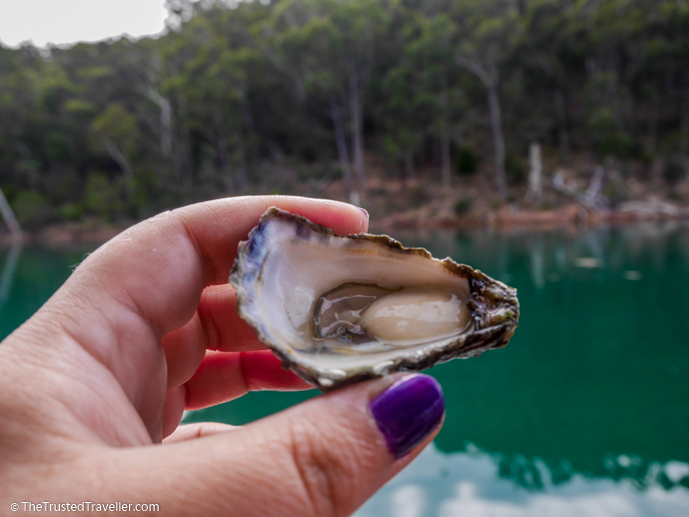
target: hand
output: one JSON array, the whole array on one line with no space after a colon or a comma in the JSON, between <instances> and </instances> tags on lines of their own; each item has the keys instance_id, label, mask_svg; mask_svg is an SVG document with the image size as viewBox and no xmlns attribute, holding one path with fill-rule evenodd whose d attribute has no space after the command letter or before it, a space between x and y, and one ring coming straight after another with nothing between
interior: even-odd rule
<instances>
[{"instance_id":1,"label":"hand","mask_svg":"<svg viewBox=\"0 0 689 517\"><path fill-rule=\"evenodd\" d=\"M268 207L275 205L329 227L339 234L367 231L366 213L343 203L288 197L245 197L203 203L160 214L125 231L90 255L46 304L0 345L0 511L4 515L12 502L104 502L159 503L162 515L277 515L322 516L350 514L419 453L437 431L444 414L442 393L434 379L421 375L399 375L360 384L322 396L241 428L213 423L178 426L184 409L197 409L237 398L250 390L297 390L311 387L286 370L235 312L235 290L226 283L238 246Z\"/></svg>"}]
</instances>

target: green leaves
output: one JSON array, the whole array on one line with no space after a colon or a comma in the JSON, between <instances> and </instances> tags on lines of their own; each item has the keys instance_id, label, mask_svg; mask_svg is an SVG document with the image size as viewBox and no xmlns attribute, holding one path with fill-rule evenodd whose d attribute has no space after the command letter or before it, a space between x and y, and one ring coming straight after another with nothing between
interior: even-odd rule
<instances>
[{"instance_id":1,"label":"green leaves","mask_svg":"<svg viewBox=\"0 0 689 517\"><path fill-rule=\"evenodd\" d=\"M136 137L136 118L131 114L121 105L115 103L108 106L106 110L94 120L91 127L94 134L98 137L111 139L124 147L131 147Z\"/></svg>"},{"instance_id":2,"label":"green leaves","mask_svg":"<svg viewBox=\"0 0 689 517\"><path fill-rule=\"evenodd\" d=\"M304 185L322 185L334 168L364 178L364 151L384 156L385 168L412 176L414 167L448 170L484 172L496 164L525 159L529 143L538 139L547 155L578 153L583 159L602 160L609 154L623 160L667 155L685 157L689 152L689 2L656 0L276 0L271 3L174 0L168 33L156 39L121 40L40 50L28 45L18 49L0 48L0 184L10 192L35 191L51 206L82 206L84 191L107 192L103 178L128 190L129 204L112 203L107 216L143 214L150 204L158 209L215 195L273 188L303 192ZM75 218L80 210L53 211L51 217Z\"/></svg>"}]
</instances>

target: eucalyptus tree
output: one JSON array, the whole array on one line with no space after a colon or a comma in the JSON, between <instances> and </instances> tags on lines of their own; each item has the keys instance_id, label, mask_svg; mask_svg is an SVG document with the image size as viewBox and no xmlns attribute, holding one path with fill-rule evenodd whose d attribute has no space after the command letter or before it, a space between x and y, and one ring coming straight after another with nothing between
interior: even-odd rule
<instances>
[{"instance_id":1,"label":"eucalyptus tree","mask_svg":"<svg viewBox=\"0 0 689 517\"><path fill-rule=\"evenodd\" d=\"M569 12L573 4L572 0L538 0L524 5L520 15L523 28L518 35L510 67L522 73L518 76L523 82L523 98L511 101L512 118L518 121L518 127L511 129L529 142L543 142L551 134L556 134L561 162L568 166L572 165L570 128L571 122L570 110L571 90L578 89L572 83L574 77L566 33Z\"/></svg>"},{"instance_id":2,"label":"eucalyptus tree","mask_svg":"<svg viewBox=\"0 0 689 517\"><path fill-rule=\"evenodd\" d=\"M130 201L134 191L134 171L131 164L131 160L135 149L137 134L137 122L135 117L120 104L112 103L92 122L91 129L95 141L103 147L120 169L125 181L125 187Z\"/></svg>"},{"instance_id":3,"label":"eucalyptus tree","mask_svg":"<svg viewBox=\"0 0 689 517\"><path fill-rule=\"evenodd\" d=\"M418 88L415 67L409 63L402 63L388 71L381 81L381 89L385 92L386 102L381 102L376 111L377 118L381 121L381 126L384 132L383 143L384 152L394 161L403 161L405 178L411 181L415 176L414 156L418 151L423 141L424 131L428 125L427 115L429 111L426 102Z\"/></svg>"},{"instance_id":4,"label":"eucalyptus tree","mask_svg":"<svg viewBox=\"0 0 689 517\"><path fill-rule=\"evenodd\" d=\"M166 96L172 99L174 109L181 125L193 142L193 136L198 135L201 142L214 150L214 163L225 189L230 192L245 191L247 187L246 161L247 157L247 121L245 116L251 69L262 56L254 46L248 27L254 20L251 11L255 7L248 5L232 10L213 4L205 9L200 5L196 14L183 24L178 32L170 34L164 49L165 71L163 75L162 90Z\"/></svg>"},{"instance_id":5,"label":"eucalyptus tree","mask_svg":"<svg viewBox=\"0 0 689 517\"><path fill-rule=\"evenodd\" d=\"M385 0L283 0L274 7L270 21L257 27L256 33L267 59L289 80L296 98L331 120L341 170L348 194L354 202L358 197L358 189L362 188L365 177L364 150L364 93L375 56L377 35L386 22ZM352 179L352 163L358 185L356 189ZM351 145L353 159L349 159ZM349 132L350 143L346 140Z\"/></svg>"},{"instance_id":6,"label":"eucalyptus tree","mask_svg":"<svg viewBox=\"0 0 689 517\"><path fill-rule=\"evenodd\" d=\"M491 131L493 136L495 163L495 182L500 198L507 198L507 185L505 169L506 154L500 95L500 69L513 50L521 28L518 6L511 0L464 0L455 5L452 16L457 25L459 37L455 59L457 65L470 71L478 77L487 90L489 107Z\"/></svg>"},{"instance_id":7,"label":"eucalyptus tree","mask_svg":"<svg viewBox=\"0 0 689 517\"><path fill-rule=\"evenodd\" d=\"M37 85L44 62L32 46L24 46L16 50L5 48L0 43L0 181L25 187L38 185L38 180L36 148L32 148L30 134L34 123L31 119L40 112Z\"/></svg>"},{"instance_id":8,"label":"eucalyptus tree","mask_svg":"<svg viewBox=\"0 0 689 517\"><path fill-rule=\"evenodd\" d=\"M442 184L448 188L451 184L452 165L451 152L451 136L450 131L452 111L451 99L457 90L451 83L453 65L454 43L457 37L457 25L445 14L439 14L429 17L421 14L414 17L415 27L408 30L416 36L407 43L406 52L415 65L419 90L415 94L416 99L425 100L431 114L430 126L439 137L441 154L441 172Z\"/></svg>"},{"instance_id":9,"label":"eucalyptus tree","mask_svg":"<svg viewBox=\"0 0 689 517\"><path fill-rule=\"evenodd\" d=\"M628 79L631 69L636 66L629 38L638 30L638 23L643 15L635 9L634 2L599 3L588 0L579 0L567 13L568 21L564 31L566 38L572 42L572 57L580 63L581 73L579 101L582 107L580 111L580 122L584 137L599 163L607 154L628 155L632 145L630 136L632 100L630 95Z\"/></svg>"},{"instance_id":10,"label":"eucalyptus tree","mask_svg":"<svg viewBox=\"0 0 689 517\"><path fill-rule=\"evenodd\" d=\"M419 37L419 21L420 15L415 6L406 5L406 2L398 2L391 6L390 14L391 18L384 41L378 48L376 67L373 74L376 78L371 85L372 116L381 135L380 140L384 154L393 164L402 163L406 180L415 178L415 156L421 154L423 143L432 120L433 105L437 99L426 87L420 73L424 66L409 50L410 42Z\"/></svg>"},{"instance_id":11,"label":"eucalyptus tree","mask_svg":"<svg viewBox=\"0 0 689 517\"><path fill-rule=\"evenodd\" d=\"M669 0L660 1L636 0L626 7L634 31L628 43L634 65L627 75L630 89L635 102L636 120L645 114L642 120L646 127L645 141L647 152L654 153L660 151L666 154L682 154L689 160L689 65L689 3ZM661 142L661 131L665 128L673 128L676 136L670 146ZM637 105L643 106L643 110L638 110Z\"/></svg>"}]
</instances>

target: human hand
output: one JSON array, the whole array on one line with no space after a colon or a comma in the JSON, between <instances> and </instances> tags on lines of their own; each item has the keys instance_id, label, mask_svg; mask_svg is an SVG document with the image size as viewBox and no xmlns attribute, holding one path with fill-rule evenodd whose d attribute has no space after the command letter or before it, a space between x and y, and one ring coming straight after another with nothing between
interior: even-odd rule
<instances>
[{"instance_id":1,"label":"human hand","mask_svg":"<svg viewBox=\"0 0 689 517\"><path fill-rule=\"evenodd\" d=\"M164 515L282 515L321 516L350 514L388 480L411 461L436 433L444 413L442 393L434 379L421 375L397 375L337 390L243 427L209 424L178 426L184 409L198 409L236 398L251 390L297 390L311 387L286 370L235 312L235 290L226 283L240 242L268 207L275 206L300 214L341 234L367 231L367 215L352 206L336 202L286 197L245 197L198 204L162 214L128 229L90 255L46 304L0 345L0 513L5 513L13 501L158 503Z\"/></svg>"}]
</instances>

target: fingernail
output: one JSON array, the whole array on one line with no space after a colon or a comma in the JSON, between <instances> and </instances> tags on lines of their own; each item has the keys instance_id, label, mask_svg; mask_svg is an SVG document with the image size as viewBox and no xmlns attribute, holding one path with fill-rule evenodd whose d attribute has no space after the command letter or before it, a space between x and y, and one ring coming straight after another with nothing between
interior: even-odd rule
<instances>
[{"instance_id":1,"label":"fingernail","mask_svg":"<svg viewBox=\"0 0 689 517\"><path fill-rule=\"evenodd\" d=\"M385 438L388 449L396 458L401 458L427 437L440 424L444 411L444 399L441 387L435 379L426 375L415 374L403 378L393 384L370 402L369 407L381 432Z\"/></svg>"},{"instance_id":2,"label":"fingernail","mask_svg":"<svg viewBox=\"0 0 689 517\"><path fill-rule=\"evenodd\" d=\"M357 207L365 216L367 221L369 220L369 216L368 211L361 207Z\"/></svg>"}]
</instances>

